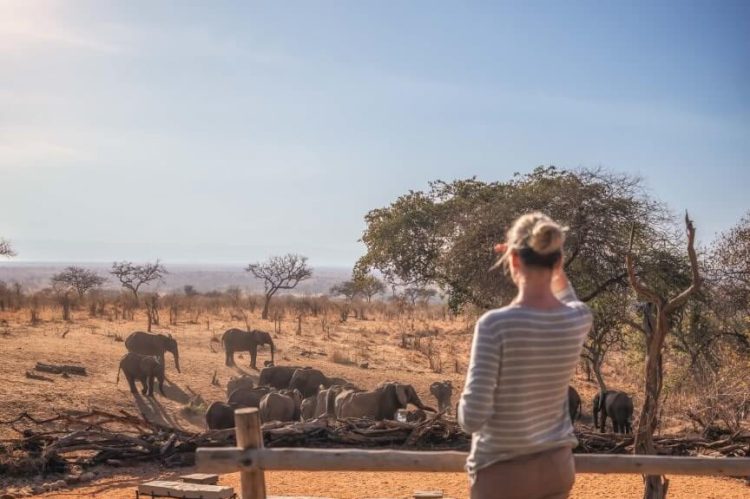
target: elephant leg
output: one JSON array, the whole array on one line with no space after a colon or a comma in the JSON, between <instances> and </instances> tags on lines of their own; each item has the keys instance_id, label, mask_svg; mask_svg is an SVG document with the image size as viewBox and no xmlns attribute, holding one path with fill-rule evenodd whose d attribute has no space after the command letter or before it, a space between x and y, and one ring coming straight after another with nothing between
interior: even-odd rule
<instances>
[{"instance_id":1,"label":"elephant leg","mask_svg":"<svg viewBox=\"0 0 750 499\"><path fill-rule=\"evenodd\" d=\"M257 358L257 345L252 345L250 348L250 352L251 360L250 367L253 369L257 370L256 362Z\"/></svg>"},{"instance_id":2,"label":"elephant leg","mask_svg":"<svg viewBox=\"0 0 750 499\"><path fill-rule=\"evenodd\" d=\"M125 372L125 376L127 381L129 385L130 390L132 393L136 393L137 389L135 383L135 379L133 375L127 372Z\"/></svg>"},{"instance_id":3,"label":"elephant leg","mask_svg":"<svg viewBox=\"0 0 750 499\"><path fill-rule=\"evenodd\" d=\"M154 376L150 375L146 377L147 385L147 396L149 397L153 397L153 392Z\"/></svg>"},{"instance_id":4,"label":"elephant leg","mask_svg":"<svg viewBox=\"0 0 750 499\"><path fill-rule=\"evenodd\" d=\"M163 388L164 381L164 377L165 376L162 375L158 376L159 390L162 396L166 397L166 395Z\"/></svg>"},{"instance_id":5,"label":"elephant leg","mask_svg":"<svg viewBox=\"0 0 750 499\"><path fill-rule=\"evenodd\" d=\"M141 393L144 395L148 395L148 375L143 375L145 376L141 376L140 380L142 385L142 389Z\"/></svg>"}]
</instances>

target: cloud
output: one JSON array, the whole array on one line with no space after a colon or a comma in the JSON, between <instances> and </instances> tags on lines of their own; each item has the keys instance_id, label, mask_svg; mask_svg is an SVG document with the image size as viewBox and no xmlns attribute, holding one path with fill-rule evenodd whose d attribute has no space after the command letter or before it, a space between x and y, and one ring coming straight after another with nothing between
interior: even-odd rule
<instances>
[{"instance_id":1,"label":"cloud","mask_svg":"<svg viewBox=\"0 0 750 499\"><path fill-rule=\"evenodd\" d=\"M44 135L34 135L6 129L0 129L0 168L5 169L34 166L59 166L83 159L81 152L75 148Z\"/></svg>"},{"instance_id":2,"label":"cloud","mask_svg":"<svg viewBox=\"0 0 750 499\"><path fill-rule=\"evenodd\" d=\"M22 1L10 1L0 4L0 52L9 52L25 50L31 47L42 47L67 48L98 52L108 54L119 53L125 51L126 46L114 42L99 34L77 30L65 24L61 16L55 14L55 9L49 8L54 4Z\"/></svg>"}]
</instances>

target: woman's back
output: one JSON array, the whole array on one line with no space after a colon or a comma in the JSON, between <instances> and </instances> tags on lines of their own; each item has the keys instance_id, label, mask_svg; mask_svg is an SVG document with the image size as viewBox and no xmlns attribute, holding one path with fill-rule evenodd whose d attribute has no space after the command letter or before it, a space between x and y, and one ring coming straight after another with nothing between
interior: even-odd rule
<instances>
[{"instance_id":1,"label":"woman's back","mask_svg":"<svg viewBox=\"0 0 750 499\"><path fill-rule=\"evenodd\" d=\"M571 287L569 287L557 297L564 305L551 309L538 309L524 306L512 305L486 313L477 323L472 350L472 360L459 410L459 418L465 430L474 433L474 443L468 463L469 471L480 469L496 462L576 443L567 409L567 388L579 358L581 347L591 326L591 315L586 305L578 301Z\"/></svg>"}]
</instances>

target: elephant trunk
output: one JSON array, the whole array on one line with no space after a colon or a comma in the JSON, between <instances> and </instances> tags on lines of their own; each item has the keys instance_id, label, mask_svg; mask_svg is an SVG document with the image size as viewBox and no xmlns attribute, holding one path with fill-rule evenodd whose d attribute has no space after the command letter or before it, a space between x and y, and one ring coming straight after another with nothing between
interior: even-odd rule
<instances>
[{"instance_id":1,"label":"elephant trunk","mask_svg":"<svg viewBox=\"0 0 750 499\"><path fill-rule=\"evenodd\" d=\"M177 350L176 349L173 353L174 357L175 366L178 373L182 373L181 372L179 364L179 355Z\"/></svg>"},{"instance_id":2,"label":"elephant trunk","mask_svg":"<svg viewBox=\"0 0 750 499\"><path fill-rule=\"evenodd\" d=\"M422 410L432 412L439 412L434 409L434 408L424 405L418 395L414 392L411 398L410 402L417 407Z\"/></svg>"}]
</instances>

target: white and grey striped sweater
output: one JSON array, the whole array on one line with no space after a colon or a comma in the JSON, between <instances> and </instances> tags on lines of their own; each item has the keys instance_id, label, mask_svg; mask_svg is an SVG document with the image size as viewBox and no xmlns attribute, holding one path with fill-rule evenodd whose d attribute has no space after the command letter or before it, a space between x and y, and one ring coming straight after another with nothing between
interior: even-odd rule
<instances>
[{"instance_id":1,"label":"white and grey striped sweater","mask_svg":"<svg viewBox=\"0 0 750 499\"><path fill-rule=\"evenodd\" d=\"M459 421L464 430L473 434L471 451L467 463L467 470L471 473L497 462L564 446L576 447L577 443L568 411L567 388L578 361L583 343L592 325L592 316L587 306L578 300L571 286L556 296L564 305L556 309L545 310L516 305L511 305L485 313L476 324L466 382L458 411Z\"/></svg>"}]
</instances>

